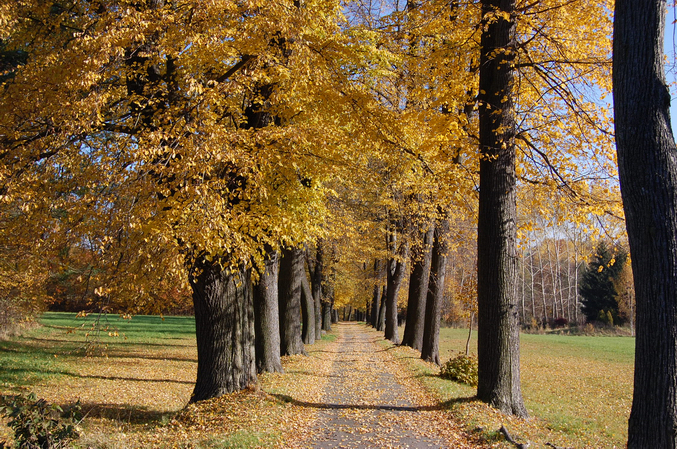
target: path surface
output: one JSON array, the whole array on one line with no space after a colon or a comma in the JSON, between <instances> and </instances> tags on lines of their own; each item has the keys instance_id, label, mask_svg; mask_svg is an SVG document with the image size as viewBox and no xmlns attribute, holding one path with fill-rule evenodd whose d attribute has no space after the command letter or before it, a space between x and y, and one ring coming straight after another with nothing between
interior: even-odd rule
<instances>
[{"instance_id":1,"label":"path surface","mask_svg":"<svg viewBox=\"0 0 677 449\"><path fill-rule=\"evenodd\" d=\"M317 402L304 405L318 408L318 418L311 437L304 446L315 448L448 448L477 447L468 442L458 427L450 421L448 412L439 407L432 398L425 394L420 384L412 378L378 341L384 337L361 324L342 323L335 326L339 337L327 349L327 354L332 360L328 381L323 395Z\"/></svg>"}]
</instances>

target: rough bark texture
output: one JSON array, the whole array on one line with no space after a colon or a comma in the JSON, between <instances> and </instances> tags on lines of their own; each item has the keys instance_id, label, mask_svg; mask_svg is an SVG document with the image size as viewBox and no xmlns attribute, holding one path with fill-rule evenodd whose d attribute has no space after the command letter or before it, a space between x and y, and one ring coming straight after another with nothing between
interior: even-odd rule
<instances>
[{"instance_id":1,"label":"rough bark texture","mask_svg":"<svg viewBox=\"0 0 677 449\"><path fill-rule=\"evenodd\" d=\"M429 230L423 235L423 245L414 260L409 285L406 322L402 340L402 345L409 346L417 350L421 350L423 338L426 309L426 299L428 295L428 290L432 255L432 251L434 232L434 228L432 225Z\"/></svg>"},{"instance_id":2,"label":"rough bark texture","mask_svg":"<svg viewBox=\"0 0 677 449\"><path fill-rule=\"evenodd\" d=\"M628 448L677 448L677 153L669 117L670 95L665 79L663 63L663 36L665 24L666 2L662 0L617 0L615 9L613 82L616 135L621 190L625 211L636 294L636 341L633 403L629 421Z\"/></svg>"},{"instance_id":3,"label":"rough bark texture","mask_svg":"<svg viewBox=\"0 0 677 449\"><path fill-rule=\"evenodd\" d=\"M265 270L260 276L259 282L254 287L255 328L256 332L256 366L258 372L283 372L280 356L279 306L278 301L278 282L279 256L277 252L269 251L265 263Z\"/></svg>"},{"instance_id":4,"label":"rough bark texture","mask_svg":"<svg viewBox=\"0 0 677 449\"><path fill-rule=\"evenodd\" d=\"M405 242L401 242L397 250L396 257L388 261L387 280L387 285L385 301L385 338L389 340L395 344L399 344L398 325L398 317L397 302L400 288L406 273L406 261L408 254L408 246Z\"/></svg>"},{"instance_id":5,"label":"rough bark texture","mask_svg":"<svg viewBox=\"0 0 677 449\"><path fill-rule=\"evenodd\" d=\"M302 340L304 344L313 344L316 338L315 329L316 324L315 321L315 304L309 282L304 269L301 278L302 293L301 297L302 305Z\"/></svg>"},{"instance_id":6,"label":"rough bark texture","mask_svg":"<svg viewBox=\"0 0 677 449\"><path fill-rule=\"evenodd\" d=\"M426 303L424 329L422 340L421 359L440 365L439 348L439 335L441 316L441 310L444 294L444 288L446 272L448 247L447 242L447 235L449 227L447 220L443 220L436 228L434 232L434 241L432 251L432 257L430 273L429 286Z\"/></svg>"},{"instance_id":7,"label":"rough bark texture","mask_svg":"<svg viewBox=\"0 0 677 449\"><path fill-rule=\"evenodd\" d=\"M368 315L368 320L372 327L378 328L379 313L382 301L381 288L381 280L383 272L383 262L379 259L375 259L374 264L374 283L373 295L371 303L371 309L367 311Z\"/></svg>"},{"instance_id":8,"label":"rough bark texture","mask_svg":"<svg viewBox=\"0 0 677 449\"><path fill-rule=\"evenodd\" d=\"M316 251L314 259L308 257L312 293L314 300L316 313L315 316L315 331L316 339L321 338L322 324L322 303L323 257L323 247L322 240L319 240L317 244Z\"/></svg>"},{"instance_id":9,"label":"rough bark texture","mask_svg":"<svg viewBox=\"0 0 677 449\"><path fill-rule=\"evenodd\" d=\"M254 316L251 281L247 269L233 272L229 269L225 269L217 262L208 262L203 260L199 263L190 279L193 293L195 316L198 362L196 383L190 401L195 402L215 397L245 388L256 381L256 373L254 339Z\"/></svg>"},{"instance_id":10,"label":"rough bark texture","mask_svg":"<svg viewBox=\"0 0 677 449\"><path fill-rule=\"evenodd\" d=\"M480 139L480 182L478 230L478 398L505 412L526 418L527 412L522 399L520 380L518 309L515 294L517 256L516 243L516 220L515 125L512 98L515 45L514 0L482 0L482 10L485 23L481 38L479 115Z\"/></svg>"},{"instance_id":11,"label":"rough bark texture","mask_svg":"<svg viewBox=\"0 0 677 449\"><path fill-rule=\"evenodd\" d=\"M293 248L283 250L280 264L279 283L279 309L280 331L280 348L281 355L306 354L302 339L301 312L301 303L302 277L304 273L304 266L303 249Z\"/></svg>"},{"instance_id":12,"label":"rough bark texture","mask_svg":"<svg viewBox=\"0 0 677 449\"><path fill-rule=\"evenodd\" d=\"M321 303L322 307L322 330L327 331L325 332L331 331L332 317L332 305L330 301L325 301Z\"/></svg>"},{"instance_id":13,"label":"rough bark texture","mask_svg":"<svg viewBox=\"0 0 677 449\"><path fill-rule=\"evenodd\" d=\"M377 284L378 285L374 285L373 291L373 295L370 314L369 318L371 326L377 329L378 325L379 309L380 309L382 297L381 296L381 286Z\"/></svg>"},{"instance_id":14,"label":"rough bark texture","mask_svg":"<svg viewBox=\"0 0 677 449\"><path fill-rule=\"evenodd\" d=\"M383 286L381 296L381 303L379 307L376 329L378 331L384 331L385 327L386 305L386 299L385 301L386 296L387 286Z\"/></svg>"}]
</instances>

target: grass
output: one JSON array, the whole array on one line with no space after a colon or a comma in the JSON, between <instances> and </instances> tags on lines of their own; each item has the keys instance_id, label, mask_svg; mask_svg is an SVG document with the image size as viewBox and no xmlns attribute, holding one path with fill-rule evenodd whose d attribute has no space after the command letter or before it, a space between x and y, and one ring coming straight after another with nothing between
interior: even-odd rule
<instances>
[{"instance_id":1,"label":"grass","mask_svg":"<svg viewBox=\"0 0 677 449\"><path fill-rule=\"evenodd\" d=\"M626 337L607 337L522 334L521 339L521 369L524 400L532 419L525 423L518 420L508 420L517 433L540 447L549 442L561 446L601 448L624 447L627 436L626 426L631 404L634 350L634 339ZM402 358L410 369L443 401L458 412L461 418L466 421L468 429L483 428L487 437L504 423L505 419L474 399L475 388L438 378L439 368L421 361L407 348L398 348ZM467 329L441 329L440 342L440 354L442 362L465 350ZM476 353L476 333L472 333L471 352Z\"/></svg>"},{"instance_id":2,"label":"grass","mask_svg":"<svg viewBox=\"0 0 677 449\"><path fill-rule=\"evenodd\" d=\"M309 356L283 357L284 374L263 374L256 388L187 406L196 376L195 324L193 317L134 316L131 320L115 316L101 316L97 324L94 316L78 317L72 313L46 313L40 318L41 325L19 336L0 342L0 395L35 392L38 397L63 406L79 400L86 416L82 437L76 447L96 447L102 449L124 449L132 447L236 448L243 447L286 447L288 442L300 439L312 420L314 411L283 400L293 393L308 403L319 396L329 378L322 371L328 369L318 356L337 335L330 332L315 344L306 347ZM0 424L0 441L11 439L10 430Z\"/></svg>"},{"instance_id":3,"label":"grass","mask_svg":"<svg viewBox=\"0 0 677 449\"><path fill-rule=\"evenodd\" d=\"M10 340L0 341L0 395L31 391L51 402L66 405L80 399L87 414L83 444L98 448L153 447L192 447L217 448L285 445L282 428L297 419L307 419L307 411L300 410L286 398L306 387L309 402L316 400L324 383L331 380L322 373L321 359L317 356L337 335L330 332L314 345L308 347L309 357L295 356L284 358L285 374L268 374L260 377L260 390L227 396L214 403L185 408L192 390L196 369L194 319L186 317L135 316L130 320L111 315L99 322L101 331L97 339L92 341L92 316L76 319L75 314L47 313L41 318L42 326ZM525 402L532 418L527 422L501 415L475 399L475 388L439 378L439 367L421 361L417 353L403 346L391 349L418 379L455 413L470 433L479 433L487 443L501 445L500 426L506 425L515 438L530 441L535 448L551 443L559 447L625 447L626 424L631 402L634 344L633 338L524 334L521 338L522 380ZM443 362L465 349L467 329L441 329L440 355ZM471 351L476 353L476 336L473 332ZM0 425L0 441L5 437Z\"/></svg>"}]
</instances>

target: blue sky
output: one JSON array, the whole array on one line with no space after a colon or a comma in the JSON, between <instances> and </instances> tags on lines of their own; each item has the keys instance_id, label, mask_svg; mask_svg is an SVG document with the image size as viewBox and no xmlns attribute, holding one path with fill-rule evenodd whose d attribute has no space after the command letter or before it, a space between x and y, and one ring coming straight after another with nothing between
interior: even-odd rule
<instances>
[{"instance_id":1,"label":"blue sky","mask_svg":"<svg viewBox=\"0 0 677 449\"><path fill-rule=\"evenodd\" d=\"M677 20L675 7L669 7L666 22L666 26L664 46L665 52L668 57L668 63L666 66L666 74L667 80L671 85L670 89L672 97L671 106L671 118L673 131L676 130L677 120L677 31L674 22Z\"/></svg>"}]
</instances>

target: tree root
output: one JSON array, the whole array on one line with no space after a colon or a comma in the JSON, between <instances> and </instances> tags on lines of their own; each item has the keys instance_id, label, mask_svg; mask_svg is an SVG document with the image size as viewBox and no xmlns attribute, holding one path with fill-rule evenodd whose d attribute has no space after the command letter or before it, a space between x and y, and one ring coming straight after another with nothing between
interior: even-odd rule
<instances>
[{"instance_id":1,"label":"tree root","mask_svg":"<svg viewBox=\"0 0 677 449\"><path fill-rule=\"evenodd\" d=\"M500 429L499 428L499 432L503 434L506 440L516 446L516 448L521 449L526 449L528 448L530 444L529 442L523 443L519 443L514 440L508 431L506 427L502 425Z\"/></svg>"}]
</instances>

